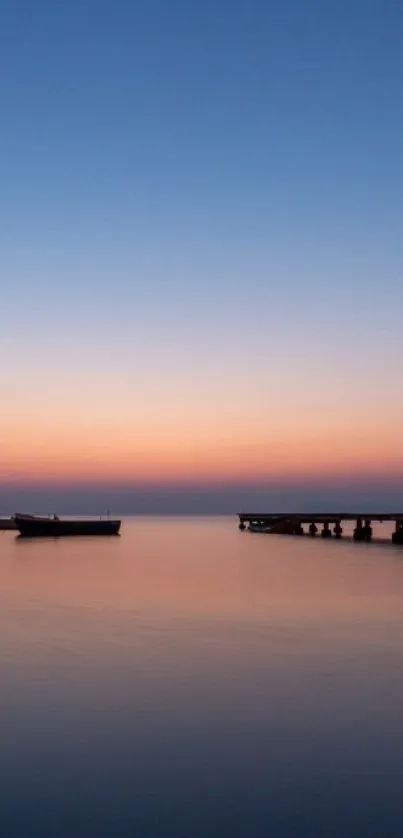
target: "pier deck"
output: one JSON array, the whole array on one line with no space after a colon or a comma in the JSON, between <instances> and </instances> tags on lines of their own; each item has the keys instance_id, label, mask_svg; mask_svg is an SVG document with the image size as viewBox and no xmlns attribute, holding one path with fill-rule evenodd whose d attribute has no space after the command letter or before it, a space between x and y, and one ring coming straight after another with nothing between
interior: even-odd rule
<instances>
[{"instance_id":1,"label":"pier deck","mask_svg":"<svg viewBox=\"0 0 403 838\"><path fill-rule=\"evenodd\" d=\"M376 513L364 512L354 513L348 512L294 513L254 513L238 513L238 518L246 522L254 521L264 522L268 522L281 519L285 520L294 519L307 523L313 522L320 523L327 521L331 523L339 521L355 521L359 519L364 520L370 520L374 522L395 521L403 521L403 512L395 513Z\"/></svg>"},{"instance_id":2,"label":"pier deck","mask_svg":"<svg viewBox=\"0 0 403 838\"><path fill-rule=\"evenodd\" d=\"M238 513L239 527L242 530L248 529L254 532L295 535L306 535L315 536L318 532L318 525L323 526L320 535L325 538L334 537L341 538L343 533L342 522L355 521L355 526L353 536L356 541L372 541L372 522L393 522L395 526L391 541L396 544L403 544L403 512L330 512L308 513L304 512L292 513L272 513L242 512ZM308 530L306 534L303 525L308 525Z\"/></svg>"}]
</instances>

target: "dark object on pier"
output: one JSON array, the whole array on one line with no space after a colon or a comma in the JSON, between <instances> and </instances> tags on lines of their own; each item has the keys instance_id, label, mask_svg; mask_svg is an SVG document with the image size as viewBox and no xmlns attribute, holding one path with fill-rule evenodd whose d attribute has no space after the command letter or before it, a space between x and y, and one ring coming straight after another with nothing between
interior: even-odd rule
<instances>
[{"instance_id":1,"label":"dark object on pier","mask_svg":"<svg viewBox=\"0 0 403 838\"><path fill-rule=\"evenodd\" d=\"M314 537L317 535L318 529L315 523L312 522L309 526L309 531L308 529L309 535L309 536Z\"/></svg>"},{"instance_id":2,"label":"dark object on pier","mask_svg":"<svg viewBox=\"0 0 403 838\"><path fill-rule=\"evenodd\" d=\"M16 514L14 520L16 528L23 537L49 537L72 536L105 536L118 535L121 524L121 520L101 519L77 519L63 520L55 516L51 518L32 516L28 515Z\"/></svg>"}]
</instances>

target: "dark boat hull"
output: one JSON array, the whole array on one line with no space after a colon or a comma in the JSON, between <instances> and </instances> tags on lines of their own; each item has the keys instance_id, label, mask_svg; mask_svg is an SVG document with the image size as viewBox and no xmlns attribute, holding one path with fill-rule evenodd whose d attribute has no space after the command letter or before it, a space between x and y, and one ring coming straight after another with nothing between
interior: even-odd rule
<instances>
[{"instance_id":1,"label":"dark boat hull","mask_svg":"<svg viewBox=\"0 0 403 838\"><path fill-rule=\"evenodd\" d=\"M15 530L16 528L15 521L11 518L2 519L4 518L0 519L0 530Z\"/></svg>"},{"instance_id":2,"label":"dark boat hull","mask_svg":"<svg viewBox=\"0 0 403 838\"><path fill-rule=\"evenodd\" d=\"M14 520L17 529L22 537L49 537L74 536L107 536L118 535L121 524L121 520L63 520L32 518L20 516L15 516Z\"/></svg>"}]
</instances>

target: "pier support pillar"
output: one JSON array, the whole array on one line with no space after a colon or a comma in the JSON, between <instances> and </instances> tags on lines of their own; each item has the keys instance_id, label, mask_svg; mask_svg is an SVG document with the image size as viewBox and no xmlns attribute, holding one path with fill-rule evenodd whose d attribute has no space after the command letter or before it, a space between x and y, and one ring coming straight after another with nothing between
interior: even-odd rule
<instances>
[{"instance_id":1,"label":"pier support pillar","mask_svg":"<svg viewBox=\"0 0 403 838\"><path fill-rule=\"evenodd\" d=\"M329 522L324 522L323 527L321 534L322 539L323 538L330 538L332 537L332 533L330 529L330 525Z\"/></svg>"},{"instance_id":2,"label":"pier support pillar","mask_svg":"<svg viewBox=\"0 0 403 838\"><path fill-rule=\"evenodd\" d=\"M315 537L317 535L318 529L315 523L313 521L309 526L309 531L308 529L309 534L311 537Z\"/></svg>"},{"instance_id":3,"label":"pier support pillar","mask_svg":"<svg viewBox=\"0 0 403 838\"><path fill-rule=\"evenodd\" d=\"M372 532L373 532L371 524L371 520L367 519L366 521L365 519L365 525L363 529L364 531L364 540L368 542L372 541Z\"/></svg>"},{"instance_id":4,"label":"pier support pillar","mask_svg":"<svg viewBox=\"0 0 403 838\"><path fill-rule=\"evenodd\" d=\"M336 539L340 539L342 535L343 531L340 520L335 523L334 530L334 534Z\"/></svg>"},{"instance_id":5,"label":"pier support pillar","mask_svg":"<svg viewBox=\"0 0 403 838\"><path fill-rule=\"evenodd\" d=\"M365 538L365 534L362 519L357 519L356 524L356 526L354 530L353 535L354 540L359 541L363 541Z\"/></svg>"},{"instance_id":6,"label":"pier support pillar","mask_svg":"<svg viewBox=\"0 0 403 838\"><path fill-rule=\"evenodd\" d=\"M395 544L403 544L403 523L400 521L396 521L395 524L395 530L393 534L392 535L392 542Z\"/></svg>"}]
</instances>

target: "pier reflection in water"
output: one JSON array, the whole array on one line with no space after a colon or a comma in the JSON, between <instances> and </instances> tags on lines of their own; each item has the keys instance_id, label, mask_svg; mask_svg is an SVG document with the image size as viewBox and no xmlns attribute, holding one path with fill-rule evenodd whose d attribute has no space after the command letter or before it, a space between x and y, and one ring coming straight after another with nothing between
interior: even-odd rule
<instances>
[{"instance_id":1,"label":"pier reflection in water","mask_svg":"<svg viewBox=\"0 0 403 838\"><path fill-rule=\"evenodd\" d=\"M218 837L344 835L395 836L402 833L403 735L401 699L403 691L403 553L399 547L271 536L243 537L231 519L142 519L123 522L121 539L19 542L11 531L1 535L0 580L0 714L3 735L0 756L0 830L8 838L62 836Z\"/></svg>"}]
</instances>

